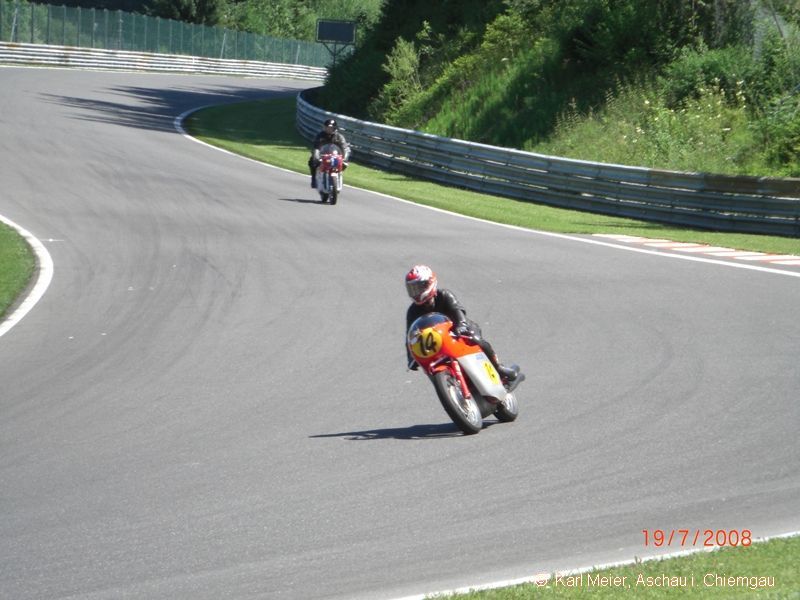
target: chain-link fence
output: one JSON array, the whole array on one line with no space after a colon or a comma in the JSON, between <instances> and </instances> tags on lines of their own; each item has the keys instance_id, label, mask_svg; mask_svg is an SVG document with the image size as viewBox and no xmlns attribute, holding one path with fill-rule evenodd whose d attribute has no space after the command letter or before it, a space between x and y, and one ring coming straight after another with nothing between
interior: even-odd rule
<instances>
[{"instance_id":1,"label":"chain-link fence","mask_svg":"<svg viewBox=\"0 0 800 600\"><path fill-rule=\"evenodd\" d=\"M323 44L294 40L282 39L222 28L190 24L132 13L99 9L34 4L18 0L0 0L0 41L23 43L70 46L208 57L214 58L261 61L324 67L331 63L331 56Z\"/></svg>"}]
</instances>

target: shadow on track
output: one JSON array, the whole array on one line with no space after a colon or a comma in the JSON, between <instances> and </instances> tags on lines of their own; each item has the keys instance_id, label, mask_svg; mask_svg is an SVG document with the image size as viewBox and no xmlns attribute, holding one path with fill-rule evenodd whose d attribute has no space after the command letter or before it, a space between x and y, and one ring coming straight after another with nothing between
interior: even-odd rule
<instances>
[{"instance_id":1,"label":"shadow on track","mask_svg":"<svg viewBox=\"0 0 800 600\"><path fill-rule=\"evenodd\" d=\"M417 425L404 428L392 428L314 435L308 437L313 438L327 438L340 437L350 441L359 441L389 439L410 440L433 439L460 437L464 435L453 423ZM497 423L494 422L484 422L484 430Z\"/></svg>"},{"instance_id":2,"label":"shadow on track","mask_svg":"<svg viewBox=\"0 0 800 600\"><path fill-rule=\"evenodd\" d=\"M145 129L174 132L173 119L186 110L203 106L272 98L288 94L295 94L298 90L288 87L276 87L267 89L217 85L200 84L195 87L166 87L162 89L130 86L107 87L106 91L119 96L119 102L106 100L49 94L41 94L44 100L78 109L74 118L90 121L115 123L124 126ZM257 143L257 139L249 142Z\"/></svg>"},{"instance_id":3,"label":"shadow on track","mask_svg":"<svg viewBox=\"0 0 800 600\"><path fill-rule=\"evenodd\" d=\"M314 204L322 206L334 206L328 203L324 203L318 198L313 199L305 198L306 199L300 198L280 198L281 201L287 202L291 202L307 204Z\"/></svg>"}]
</instances>

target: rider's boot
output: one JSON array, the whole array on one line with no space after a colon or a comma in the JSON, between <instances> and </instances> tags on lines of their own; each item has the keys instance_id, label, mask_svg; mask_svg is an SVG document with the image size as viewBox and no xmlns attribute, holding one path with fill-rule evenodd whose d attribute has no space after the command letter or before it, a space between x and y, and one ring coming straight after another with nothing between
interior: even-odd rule
<instances>
[{"instance_id":1,"label":"rider's boot","mask_svg":"<svg viewBox=\"0 0 800 600\"><path fill-rule=\"evenodd\" d=\"M511 383L515 381L519 375L520 370L518 366L514 365L510 367L502 364L498 362L497 366L497 370L504 382Z\"/></svg>"}]
</instances>

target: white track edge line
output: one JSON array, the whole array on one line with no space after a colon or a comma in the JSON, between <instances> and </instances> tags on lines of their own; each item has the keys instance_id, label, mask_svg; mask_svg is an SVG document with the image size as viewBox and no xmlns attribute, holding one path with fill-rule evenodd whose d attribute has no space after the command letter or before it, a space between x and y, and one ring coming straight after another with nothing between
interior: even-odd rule
<instances>
[{"instance_id":1,"label":"white track edge line","mask_svg":"<svg viewBox=\"0 0 800 600\"><path fill-rule=\"evenodd\" d=\"M554 575L565 576L582 574L597 570L601 570L687 556L703 552L712 552L725 548L721 546L711 546L713 547L694 548L666 554L643 557L636 557L632 559L591 566L586 566L574 569L559 571L552 573L541 573L528 577L501 581L473 586L464 586L456 589L439 591L396 598L390 600L420 600L444 598L458 594L465 594L475 591L483 591L509 587L526 584L534 584L541 586L549 584ZM782 539L800 536L800 530L786 533L752 539L754 543L761 543L777 539Z\"/></svg>"},{"instance_id":2,"label":"white track edge line","mask_svg":"<svg viewBox=\"0 0 800 600\"><path fill-rule=\"evenodd\" d=\"M690 255L679 254L634 247L588 238L559 233L542 231L488 220L429 206L383 193L356 187L363 191L418 207L462 218L534 234L629 251L667 258L677 259L768 273L800 278L800 272L772 268L749 264L736 263ZM268 164L212 145L189 135L182 126L182 121L194 112L217 105L205 105L187 111L174 118L174 126L179 133L188 139L197 143L216 150L260 165L301 176L298 172Z\"/></svg>"},{"instance_id":3,"label":"white track edge line","mask_svg":"<svg viewBox=\"0 0 800 600\"><path fill-rule=\"evenodd\" d=\"M0 338L20 321L37 303L42 297L51 283L54 271L53 261L45 246L31 233L6 217L0 215L0 221L17 231L31 247L36 257L37 280L26 297L7 317L0 322Z\"/></svg>"}]
</instances>

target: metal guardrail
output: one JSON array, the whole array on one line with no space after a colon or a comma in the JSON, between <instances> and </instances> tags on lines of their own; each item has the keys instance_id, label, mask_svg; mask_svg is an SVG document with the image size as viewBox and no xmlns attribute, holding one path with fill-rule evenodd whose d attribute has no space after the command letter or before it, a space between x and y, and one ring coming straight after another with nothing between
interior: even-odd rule
<instances>
[{"instance_id":1,"label":"metal guardrail","mask_svg":"<svg viewBox=\"0 0 800 600\"><path fill-rule=\"evenodd\" d=\"M325 111L308 102L310 89L297 95L297 129L306 139L313 139L325 118L336 118L352 146L354 158L359 162L467 189L560 207L651 221L716 230L800 237L800 178L774 178L678 172L560 158L464 141L372 123Z\"/></svg>"},{"instance_id":2,"label":"metal guardrail","mask_svg":"<svg viewBox=\"0 0 800 600\"><path fill-rule=\"evenodd\" d=\"M257 77L280 77L318 81L324 80L327 72L325 68L300 65L243 60L221 59L188 56L62 46L56 46L0 42L0 64L33 65L42 65L96 69L227 75Z\"/></svg>"}]
</instances>

